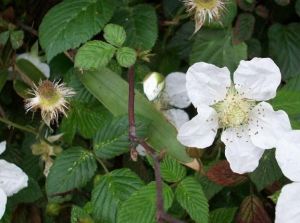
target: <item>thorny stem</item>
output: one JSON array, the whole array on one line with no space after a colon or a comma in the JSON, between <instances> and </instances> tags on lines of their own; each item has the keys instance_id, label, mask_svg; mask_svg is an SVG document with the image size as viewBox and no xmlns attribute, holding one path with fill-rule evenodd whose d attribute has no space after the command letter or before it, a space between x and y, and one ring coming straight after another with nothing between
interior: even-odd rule
<instances>
[{"instance_id":1,"label":"thorny stem","mask_svg":"<svg viewBox=\"0 0 300 223\"><path fill-rule=\"evenodd\" d=\"M75 188L72 190L60 193L55 193L48 196L51 198L53 198L59 196L63 198L68 195L71 194L77 194L83 197L87 200L90 201L91 199L92 198L88 195L80 191L79 192L77 188Z\"/></svg>"},{"instance_id":2,"label":"thorny stem","mask_svg":"<svg viewBox=\"0 0 300 223\"><path fill-rule=\"evenodd\" d=\"M159 163L161 162L165 154L165 150L164 152L163 150L160 156L155 154L154 149L147 144L145 140L140 138L136 136L135 120L134 113L134 72L132 67L130 67L129 70L129 98L128 105L129 127L129 138L131 146L131 150L135 150L135 142L137 142L145 148L147 152L152 158L154 161L155 179L156 183L157 197L156 201L157 205L156 214L156 219L158 223L163 223L163 219L171 223L184 223L184 222L173 217L164 212L163 203L162 181L160 167Z\"/></svg>"}]
</instances>

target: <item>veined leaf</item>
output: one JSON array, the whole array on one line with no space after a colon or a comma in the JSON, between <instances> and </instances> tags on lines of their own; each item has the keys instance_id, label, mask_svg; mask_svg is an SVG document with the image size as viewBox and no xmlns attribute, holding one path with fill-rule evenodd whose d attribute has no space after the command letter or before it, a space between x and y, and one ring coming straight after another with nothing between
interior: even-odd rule
<instances>
[{"instance_id":1,"label":"veined leaf","mask_svg":"<svg viewBox=\"0 0 300 223\"><path fill-rule=\"evenodd\" d=\"M20 30L18 31L13 31L10 36L10 41L12 45L13 50L14 49L17 49L21 47L23 45L24 33L24 32Z\"/></svg>"},{"instance_id":2,"label":"veined leaf","mask_svg":"<svg viewBox=\"0 0 300 223\"><path fill-rule=\"evenodd\" d=\"M299 74L300 72L300 54L298 53L300 50L300 35L299 37L300 29L300 24L296 23L292 23L287 26L283 26L283 25L276 23L270 27L268 31L269 45L269 52L270 56L280 68L282 75L282 79L286 80Z\"/></svg>"},{"instance_id":3,"label":"veined leaf","mask_svg":"<svg viewBox=\"0 0 300 223\"><path fill-rule=\"evenodd\" d=\"M176 189L175 194L176 198L183 208L189 213L190 217L198 223L207 223L209 220L209 214L208 203L200 184L196 182L196 180L195 179L191 177L187 177L179 183Z\"/></svg>"},{"instance_id":4,"label":"veined leaf","mask_svg":"<svg viewBox=\"0 0 300 223\"><path fill-rule=\"evenodd\" d=\"M77 206L73 205L71 213L71 223L78 223L78 219L85 218L83 217L89 218L89 214L88 211L81 208Z\"/></svg>"},{"instance_id":5,"label":"veined leaf","mask_svg":"<svg viewBox=\"0 0 300 223\"><path fill-rule=\"evenodd\" d=\"M40 27L39 32L40 44L46 53L47 61L50 61L54 56L63 51L77 47L91 38L100 31L111 18L114 10L114 1L108 0L77 0L75 5L73 0L66 0L52 8L45 16Z\"/></svg>"},{"instance_id":6,"label":"veined leaf","mask_svg":"<svg viewBox=\"0 0 300 223\"><path fill-rule=\"evenodd\" d=\"M167 148L167 154L179 161L189 165L193 168L198 168L197 162L189 163L194 160L186 155L185 147L176 140L177 131L155 107L144 97L137 91L135 93L135 113L144 117L151 121L148 132L148 137L147 142L151 144L155 149L160 150ZM99 71L87 71L82 74L79 74L79 77L87 89L115 116L128 113L128 83L126 82L118 75L106 68L104 68Z\"/></svg>"},{"instance_id":7,"label":"veined leaf","mask_svg":"<svg viewBox=\"0 0 300 223\"><path fill-rule=\"evenodd\" d=\"M124 202L117 220L117 223L156 223L155 217L156 211L156 186L154 182L152 182L146 186L144 186L141 190L136 192L130 196L128 200ZM173 201L174 195L170 187L163 183L163 192L164 210L167 211L171 206Z\"/></svg>"},{"instance_id":8,"label":"veined leaf","mask_svg":"<svg viewBox=\"0 0 300 223\"><path fill-rule=\"evenodd\" d=\"M233 32L231 29L227 30L205 29L203 28L198 31L197 38L192 48L189 60L190 65L191 65L197 62L204 62L211 63L219 67L223 67L225 66L233 73L238 66L240 61L247 58L247 46L244 42L237 45L233 43Z\"/></svg>"},{"instance_id":9,"label":"veined leaf","mask_svg":"<svg viewBox=\"0 0 300 223\"><path fill-rule=\"evenodd\" d=\"M139 46L144 50L151 49L154 45L156 41L158 33L157 20L156 14L154 8L150 5L145 4L141 4L131 8L127 7L122 8L115 12L114 16L111 22L119 25L123 26L126 32L127 36L126 40L122 46L126 46L135 48Z\"/></svg>"},{"instance_id":10,"label":"veined leaf","mask_svg":"<svg viewBox=\"0 0 300 223\"><path fill-rule=\"evenodd\" d=\"M117 57L116 57L119 64L123 67L127 68L131 66L135 63L137 55L136 51L128 47L123 47L117 50Z\"/></svg>"},{"instance_id":11,"label":"veined leaf","mask_svg":"<svg viewBox=\"0 0 300 223\"><path fill-rule=\"evenodd\" d=\"M161 174L162 177L165 181L170 182L177 182L183 179L186 175L186 170L183 166L173 159L168 156L165 156L162 162L160 162ZM148 160L154 169L154 164L153 159L149 156L147 156Z\"/></svg>"},{"instance_id":12,"label":"veined leaf","mask_svg":"<svg viewBox=\"0 0 300 223\"><path fill-rule=\"evenodd\" d=\"M36 83L37 83L41 80L45 80L46 78L44 74L34 65L29 61L25 59L18 59L16 62L16 64L22 73L28 77L32 81Z\"/></svg>"},{"instance_id":13,"label":"veined leaf","mask_svg":"<svg viewBox=\"0 0 300 223\"><path fill-rule=\"evenodd\" d=\"M252 35L254 27L255 19L253 15L249 13L241 13L243 14L239 14L238 19L237 19L234 31L234 39L236 44L250 39Z\"/></svg>"},{"instance_id":14,"label":"veined leaf","mask_svg":"<svg viewBox=\"0 0 300 223\"><path fill-rule=\"evenodd\" d=\"M276 97L270 101L270 104L273 106L274 110L283 110L289 115L295 115L300 114L300 99L299 101L300 96L300 92L289 91L285 90L278 90L277 93Z\"/></svg>"},{"instance_id":15,"label":"veined leaf","mask_svg":"<svg viewBox=\"0 0 300 223\"><path fill-rule=\"evenodd\" d=\"M118 169L120 170L115 170L104 176L100 179L96 186L93 190L92 195L92 203L94 207L94 215L97 220L102 223L115 223L118 215L123 204L130 196L132 194L140 189L144 186L144 183L138 178L136 174L132 172L128 169ZM141 208L137 204L136 209Z\"/></svg>"},{"instance_id":16,"label":"veined leaf","mask_svg":"<svg viewBox=\"0 0 300 223\"><path fill-rule=\"evenodd\" d=\"M104 31L104 37L106 41L113 45L117 47L121 47L124 42L126 39L126 34L125 30L121 26L113 24L109 24L105 26Z\"/></svg>"},{"instance_id":17,"label":"veined leaf","mask_svg":"<svg viewBox=\"0 0 300 223\"><path fill-rule=\"evenodd\" d=\"M100 157L105 159L109 159L126 152L130 151L130 143L128 139L129 131L128 115L122 115L115 118L111 121L98 130L95 135L93 144L95 153ZM145 138L147 135L149 124L149 120L141 117L136 116L136 134L141 138Z\"/></svg>"},{"instance_id":18,"label":"veined leaf","mask_svg":"<svg viewBox=\"0 0 300 223\"><path fill-rule=\"evenodd\" d=\"M114 54L115 50L115 47L110 44L100 41L94 40L96 41L90 41L84 44L78 51L75 58L75 67L86 69L98 69L107 65L112 58Z\"/></svg>"},{"instance_id":19,"label":"veined leaf","mask_svg":"<svg viewBox=\"0 0 300 223\"><path fill-rule=\"evenodd\" d=\"M46 185L46 190L48 197L52 194L66 192L74 189L75 188L79 189L82 187L92 178L97 167L94 155L88 151L80 147L73 147L66 150L62 153L57 156L47 178ZM49 201L55 203L59 203L70 199L70 195L63 198L61 196L57 196L53 198L49 197Z\"/></svg>"},{"instance_id":20,"label":"veined leaf","mask_svg":"<svg viewBox=\"0 0 300 223\"><path fill-rule=\"evenodd\" d=\"M210 223L232 223L234 219L235 214L238 208L220 208L213 210L210 214Z\"/></svg>"}]
</instances>

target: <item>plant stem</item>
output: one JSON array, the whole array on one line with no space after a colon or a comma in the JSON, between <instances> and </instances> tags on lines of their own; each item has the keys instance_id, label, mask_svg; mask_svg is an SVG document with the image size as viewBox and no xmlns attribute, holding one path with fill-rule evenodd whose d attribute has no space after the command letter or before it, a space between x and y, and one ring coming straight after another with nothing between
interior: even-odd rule
<instances>
[{"instance_id":1,"label":"plant stem","mask_svg":"<svg viewBox=\"0 0 300 223\"><path fill-rule=\"evenodd\" d=\"M98 155L95 154L93 155L97 158L96 159L100 164L104 170L107 175L109 172L108 170L100 158L96 156Z\"/></svg>"}]
</instances>

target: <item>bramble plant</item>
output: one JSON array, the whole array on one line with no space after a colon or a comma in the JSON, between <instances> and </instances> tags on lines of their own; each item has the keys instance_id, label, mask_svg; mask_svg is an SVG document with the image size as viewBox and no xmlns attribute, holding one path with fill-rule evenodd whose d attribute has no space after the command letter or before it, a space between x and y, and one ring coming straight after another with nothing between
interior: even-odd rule
<instances>
[{"instance_id":1,"label":"bramble plant","mask_svg":"<svg viewBox=\"0 0 300 223\"><path fill-rule=\"evenodd\" d=\"M300 1L278 0L263 1L245 0L98 0L32 1L4 0L0 5L0 223L145 223L162 222L181 223L185 222L208 223L300 223L300 38L299 31Z\"/></svg>"}]
</instances>

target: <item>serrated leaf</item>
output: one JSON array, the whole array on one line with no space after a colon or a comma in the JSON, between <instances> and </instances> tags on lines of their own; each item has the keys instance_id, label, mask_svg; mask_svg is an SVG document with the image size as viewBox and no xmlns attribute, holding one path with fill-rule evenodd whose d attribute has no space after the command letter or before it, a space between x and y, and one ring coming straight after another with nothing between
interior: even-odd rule
<instances>
[{"instance_id":1,"label":"serrated leaf","mask_svg":"<svg viewBox=\"0 0 300 223\"><path fill-rule=\"evenodd\" d=\"M233 73L236 69L240 61L247 58L247 47L245 43L241 43L236 46L233 42L233 33L231 29L227 30L206 29L202 28L198 32L196 40L192 48L189 59L189 64L191 65L197 62L202 62L211 63L219 67L223 67L225 66Z\"/></svg>"},{"instance_id":2,"label":"serrated leaf","mask_svg":"<svg viewBox=\"0 0 300 223\"><path fill-rule=\"evenodd\" d=\"M261 44L259 40L254 38L249 39L251 40L246 41L248 52L247 50L248 59L253 59L255 57L260 57L261 55L261 53L262 49Z\"/></svg>"},{"instance_id":3,"label":"serrated leaf","mask_svg":"<svg viewBox=\"0 0 300 223\"><path fill-rule=\"evenodd\" d=\"M239 15L235 25L234 34L234 40L236 44L250 39L252 35L254 27L255 19L253 15L249 13L243 13Z\"/></svg>"},{"instance_id":4,"label":"serrated leaf","mask_svg":"<svg viewBox=\"0 0 300 223\"><path fill-rule=\"evenodd\" d=\"M235 214L238 208L220 208L213 210L210 214L210 223L232 223L234 219Z\"/></svg>"},{"instance_id":5,"label":"serrated leaf","mask_svg":"<svg viewBox=\"0 0 300 223\"><path fill-rule=\"evenodd\" d=\"M209 200L215 195L220 192L223 188L224 187L211 181L206 177L204 176L200 176L199 183L200 183L202 187L204 192L207 199L208 200Z\"/></svg>"},{"instance_id":6,"label":"serrated leaf","mask_svg":"<svg viewBox=\"0 0 300 223\"><path fill-rule=\"evenodd\" d=\"M122 68L119 64L115 59L114 59L110 60L110 61L106 67L111 70L117 74L121 76L122 74Z\"/></svg>"},{"instance_id":7,"label":"serrated leaf","mask_svg":"<svg viewBox=\"0 0 300 223\"><path fill-rule=\"evenodd\" d=\"M276 23L271 26L268 31L269 45L269 52L270 56L279 67L281 71L283 80L287 80L292 77L297 75L300 71L300 54L298 53L300 50L300 35L299 37L300 29L300 24L296 23L292 23L287 26L284 26L280 24Z\"/></svg>"},{"instance_id":8,"label":"serrated leaf","mask_svg":"<svg viewBox=\"0 0 300 223\"><path fill-rule=\"evenodd\" d=\"M10 36L10 41L12 45L13 50L14 49L17 49L21 47L23 45L24 33L23 31L13 31Z\"/></svg>"},{"instance_id":9,"label":"serrated leaf","mask_svg":"<svg viewBox=\"0 0 300 223\"><path fill-rule=\"evenodd\" d=\"M135 114L145 117L151 121L149 128L147 142L155 148L155 149L160 150L167 148L167 154L183 163L187 163L191 162L189 165L197 169L197 163L186 154L185 147L176 140L177 131L166 119L158 109L137 91L135 91ZM128 110L128 83L125 81L118 75L106 68L102 68L101 71L88 71L78 75L79 77L89 91L115 116L127 114Z\"/></svg>"},{"instance_id":10,"label":"serrated leaf","mask_svg":"<svg viewBox=\"0 0 300 223\"><path fill-rule=\"evenodd\" d=\"M9 199L10 202L19 203L32 203L43 196L41 189L37 182L31 178L29 178L27 187L21 190L16 194L15 194L11 197Z\"/></svg>"},{"instance_id":11,"label":"serrated leaf","mask_svg":"<svg viewBox=\"0 0 300 223\"><path fill-rule=\"evenodd\" d=\"M59 154L55 160L47 178L46 185L46 191L49 198L49 202L55 203L59 203L70 199L70 196L66 196L65 198L58 196L51 198L49 196L56 193L61 193L69 191L75 188L79 189L82 187L92 178L97 167L94 155L90 152L80 147L73 147L66 150Z\"/></svg>"},{"instance_id":12,"label":"serrated leaf","mask_svg":"<svg viewBox=\"0 0 300 223\"><path fill-rule=\"evenodd\" d=\"M93 41L90 41L84 44L78 51L75 57L75 67L81 68L84 69L98 69L107 65L112 58L114 54L115 50L115 47L110 44L100 41L95 41L97 40Z\"/></svg>"},{"instance_id":13,"label":"serrated leaf","mask_svg":"<svg viewBox=\"0 0 300 223\"><path fill-rule=\"evenodd\" d=\"M74 138L76 131L76 114L72 110L68 113L68 117L66 117L64 116L61 123L61 131L64 133L63 138L65 143L70 144L71 144Z\"/></svg>"},{"instance_id":14,"label":"serrated leaf","mask_svg":"<svg viewBox=\"0 0 300 223\"><path fill-rule=\"evenodd\" d=\"M117 223L156 223L155 217L156 211L156 186L154 182L152 182L145 186L140 190L131 195L129 199L125 201L122 207L119 215L117 219ZM174 195L170 187L163 183L162 187L163 191L164 210L167 211L171 206L173 201Z\"/></svg>"},{"instance_id":15,"label":"serrated leaf","mask_svg":"<svg viewBox=\"0 0 300 223\"><path fill-rule=\"evenodd\" d=\"M88 211L85 210L75 205L73 205L71 212L71 223L78 223L78 219L82 218L83 217L89 216L89 215Z\"/></svg>"},{"instance_id":16,"label":"serrated leaf","mask_svg":"<svg viewBox=\"0 0 300 223\"><path fill-rule=\"evenodd\" d=\"M32 178L37 181L41 179L43 176L43 172L41 160L39 156L35 156L31 154L28 154L24 156L22 162L22 168L25 173L31 178Z\"/></svg>"},{"instance_id":17,"label":"serrated leaf","mask_svg":"<svg viewBox=\"0 0 300 223\"><path fill-rule=\"evenodd\" d=\"M283 89L287 90L292 91L300 92L300 72L299 74L289 80L286 85L283 86Z\"/></svg>"},{"instance_id":18,"label":"serrated leaf","mask_svg":"<svg viewBox=\"0 0 300 223\"><path fill-rule=\"evenodd\" d=\"M256 7L255 10L256 14L259 16L264 19L267 19L269 15L269 11L268 8L263 5L260 5Z\"/></svg>"},{"instance_id":19,"label":"serrated leaf","mask_svg":"<svg viewBox=\"0 0 300 223\"><path fill-rule=\"evenodd\" d=\"M271 221L267 213L264 208L262 203L260 199L253 195L249 195L251 196L246 197L242 203L240 207L240 210L237 217L237 223L271 223Z\"/></svg>"},{"instance_id":20,"label":"serrated leaf","mask_svg":"<svg viewBox=\"0 0 300 223\"><path fill-rule=\"evenodd\" d=\"M229 163L227 160L224 160L210 167L206 174L207 178L212 181L223 186L236 186L244 183L247 181L247 177L248 176L235 173L231 170Z\"/></svg>"},{"instance_id":21,"label":"serrated leaf","mask_svg":"<svg viewBox=\"0 0 300 223\"><path fill-rule=\"evenodd\" d=\"M96 132L93 143L95 153L100 157L105 159L109 159L126 152L130 151L130 143L128 139L129 131L128 115L123 115L122 116L118 116L106 124L100 129ZM145 138L147 135L150 122L145 118L136 116L136 134L141 138Z\"/></svg>"},{"instance_id":22,"label":"serrated leaf","mask_svg":"<svg viewBox=\"0 0 300 223\"><path fill-rule=\"evenodd\" d=\"M135 48L141 46L141 50L146 50L151 49L154 45L156 41L158 33L157 20L156 14L154 9L151 5L145 4L141 4L131 8L127 7L122 8L116 11L113 18L112 18L111 22L122 26L125 29L127 36L126 40L122 46L126 46Z\"/></svg>"},{"instance_id":23,"label":"serrated leaf","mask_svg":"<svg viewBox=\"0 0 300 223\"><path fill-rule=\"evenodd\" d=\"M285 6L289 4L290 2L290 0L275 0L275 1L278 5Z\"/></svg>"},{"instance_id":24,"label":"serrated leaf","mask_svg":"<svg viewBox=\"0 0 300 223\"><path fill-rule=\"evenodd\" d=\"M182 166L181 166L179 162L176 161L168 156L165 156L162 162L160 162L161 174L162 177L165 181L170 182L177 182L183 179L186 175L186 169ZM154 164L153 159L149 156L147 156L149 162L154 169Z\"/></svg>"},{"instance_id":25,"label":"serrated leaf","mask_svg":"<svg viewBox=\"0 0 300 223\"><path fill-rule=\"evenodd\" d=\"M37 83L41 80L45 80L46 78L44 74L33 64L28 60L24 59L18 59L16 62L17 67L19 68L21 72L25 75L32 81L36 83Z\"/></svg>"},{"instance_id":26,"label":"serrated leaf","mask_svg":"<svg viewBox=\"0 0 300 223\"><path fill-rule=\"evenodd\" d=\"M0 35L0 43L1 45L5 45L10 35L9 31L4 31L6 32L2 32Z\"/></svg>"},{"instance_id":27,"label":"serrated leaf","mask_svg":"<svg viewBox=\"0 0 300 223\"><path fill-rule=\"evenodd\" d=\"M135 63L137 55L136 51L128 47L122 47L117 50L117 54L116 58L119 64L123 67L127 68L131 66Z\"/></svg>"},{"instance_id":28,"label":"serrated leaf","mask_svg":"<svg viewBox=\"0 0 300 223\"><path fill-rule=\"evenodd\" d=\"M124 42L126 39L126 34L125 30L121 26L113 24L109 24L105 26L104 31L104 37L106 41L115 46L120 47L121 47Z\"/></svg>"},{"instance_id":29,"label":"serrated leaf","mask_svg":"<svg viewBox=\"0 0 300 223\"><path fill-rule=\"evenodd\" d=\"M252 182L256 185L258 191L262 190L266 186L270 185L277 180L282 176L282 173L280 168L275 158L275 151L273 150L265 150L265 151L262 157L259 162L259 165L254 172L250 173L249 174L250 177Z\"/></svg>"},{"instance_id":30,"label":"serrated leaf","mask_svg":"<svg viewBox=\"0 0 300 223\"><path fill-rule=\"evenodd\" d=\"M237 0L237 2L240 8L246 11L253 11L255 6L255 1L252 1L250 2L246 0Z\"/></svg>"},{"instance_id":31,"label":"serrated leaf","mask_svg":"<svg viewBox=\"0 0 300 223\"><path fill-rule=\"evenodd\" d=\"M193 220L197 223L207 223L209 219L209 214L208 203L206 198L200 185L200 184L197 183L195 179L191 177L187 177L179 183L176 189L175 194L176 198L181 205L188 213Z\"/></svg>"},{"instance_id":32,"label":"serrated leaf","mask_svg":"<svg viewBox=\"0 0 300 223\"><path fill-rule=\"evenodd\" d=\"M78 47L80 44L85 42L101 31L105 25L112 17L114 9L114 1L108 0L77 0L75 5L73 0L68 0L62 2L51 9L45 16L39 28L39 33L40 43L46 54L47 61L49 61L56 55L61 52Z\"/></svg>"},{"instance_id":33,"label":"serrated leaf","mask_svg":"<svg viewBox=\"0 0 300 223\"><path fill-rule=\"evenodd\" d=\"M300 114L300 99L299 101L300 96L300 92L296 92L284 90L278 90L275 98L269 101L271 105L272 105L274 110L283 110L289 115L295 115Z\"/></svg>"},{"instance_id":34,"label":"serrated leaf","mask_svg":"<svg viewBox=\"0 0 300 223\"><path fill-rule=\"evenodd\" d=\"M94 215L97 220L102 223L115 223L117 219L115 218L120 214L120 210L123 204L130 196L130 195L139 190L144 186L144 183L138 178L136 174L132 172L128 169L118 169L120 170L115 170L104 176L100 179L96 186L93 190L92 195L92 203L94 207Z\"/></svg>"}]
</instances>

